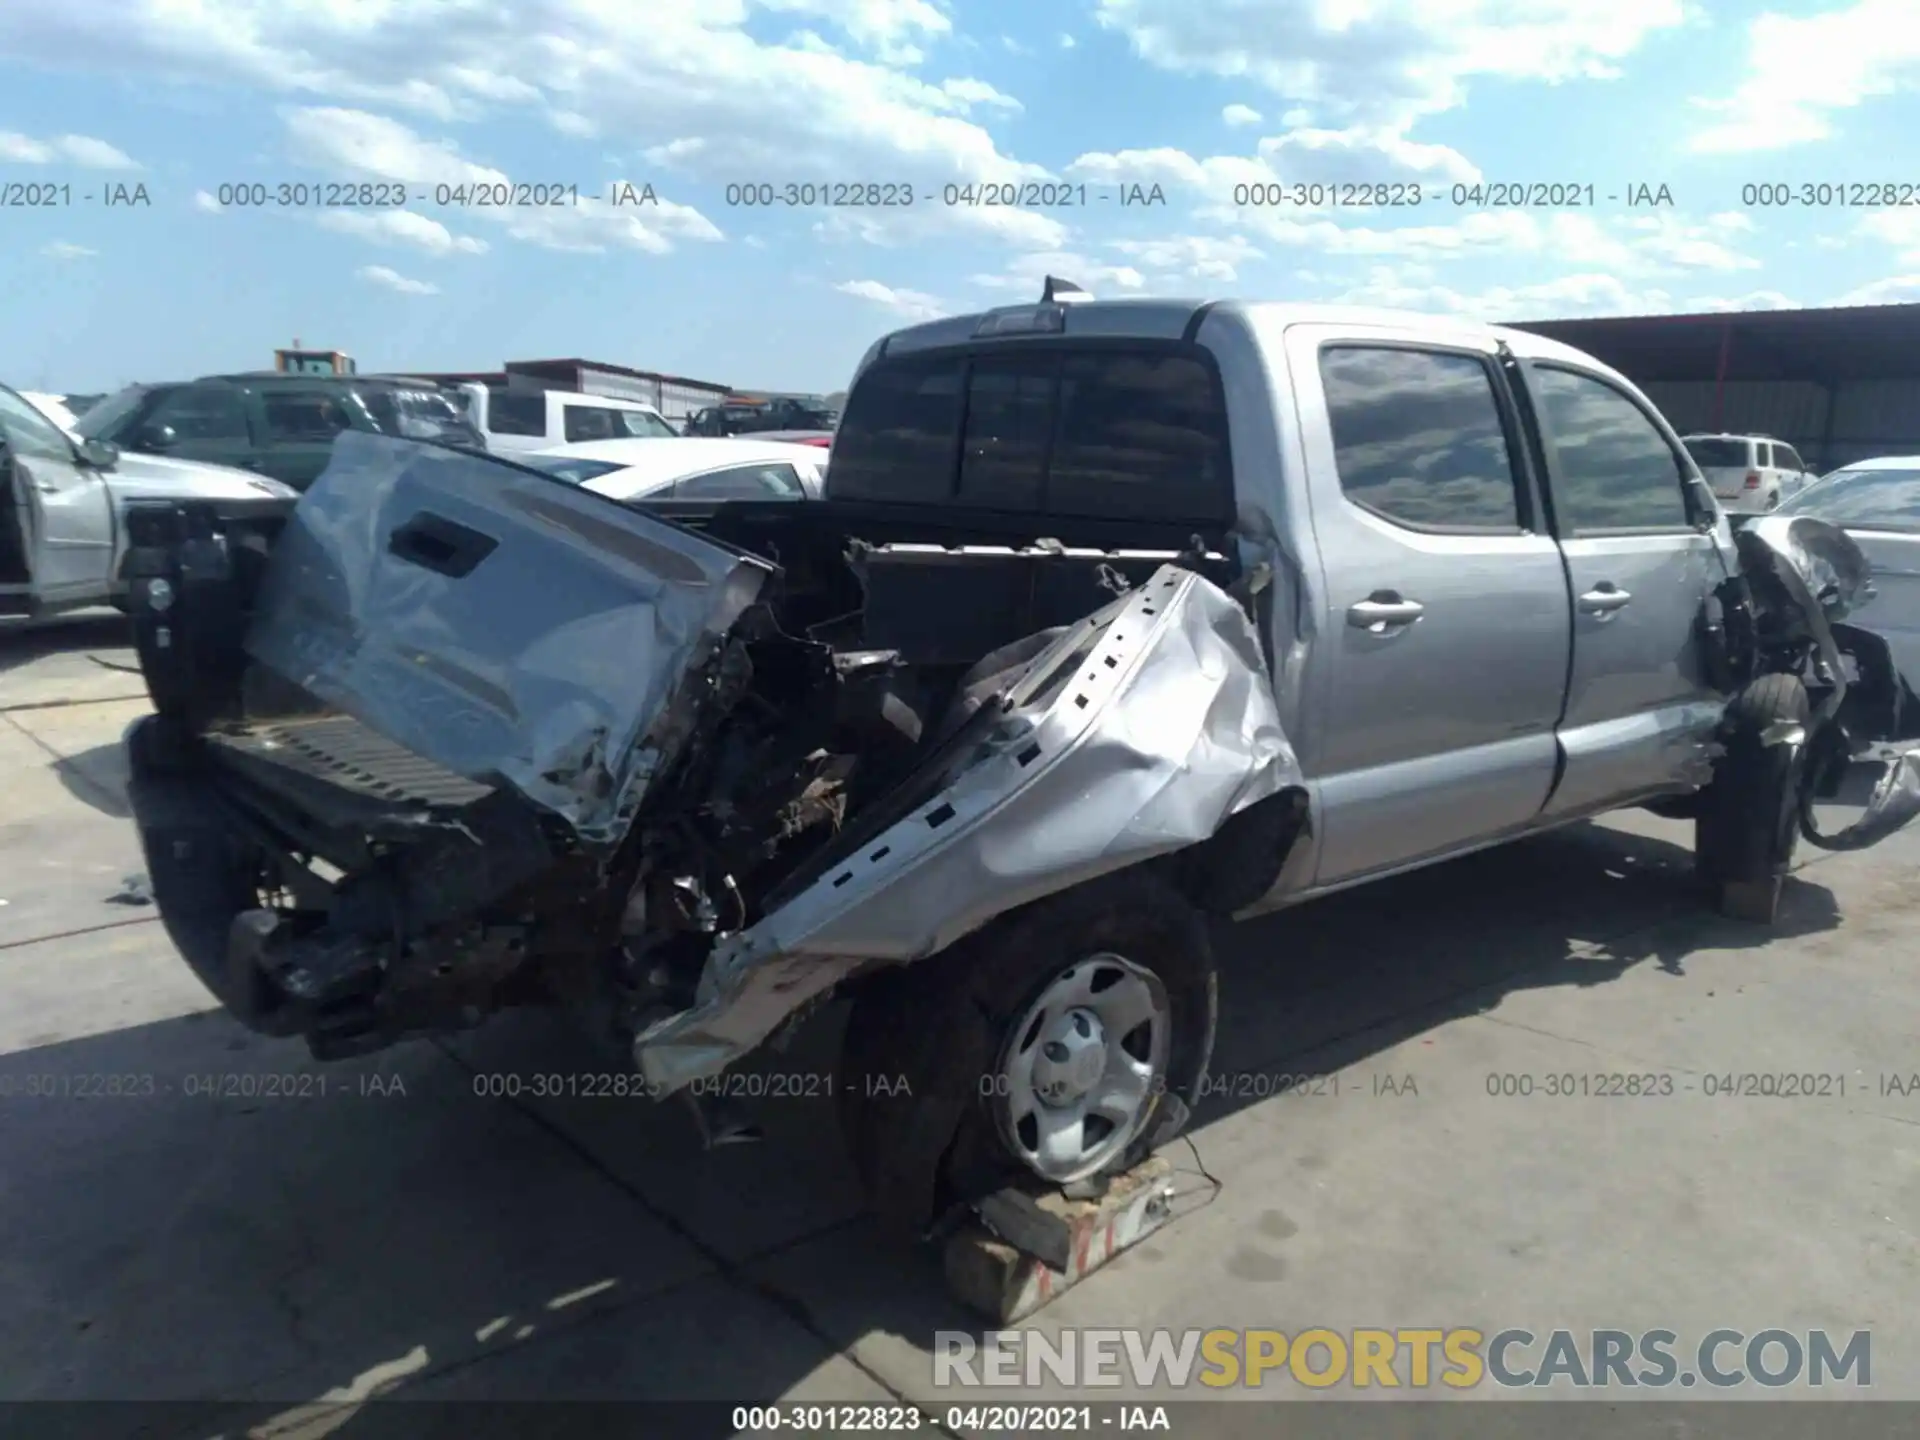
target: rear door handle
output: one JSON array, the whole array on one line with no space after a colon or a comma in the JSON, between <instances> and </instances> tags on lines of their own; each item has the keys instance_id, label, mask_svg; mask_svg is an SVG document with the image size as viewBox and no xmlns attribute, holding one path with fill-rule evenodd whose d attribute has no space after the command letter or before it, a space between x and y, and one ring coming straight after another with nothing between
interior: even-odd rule
<instances>
[{"instance_id":1,"label":"rear door handle","mask_svg":"<svg viewBox=\"0 0 1920 1440\"><path fill-rule=\"evenodd\" d=\"M1349 607L1348 620L1351 626L1375 633L1385 633L1388 629L1412 624L1422 616L1425 608L1418 602L1404 599L1395 592L1381 591Z\"/></svg>"},{"instance_id":2,"label":"rear door handle","mask_svg":"<svg viewBox=\"0 0 1920 1440\"><path fill-rule=\"evenodd\" d=\"M1603 582L1579 597L1579 607L1583 612L1599 615L1611 615L1631 602L1631 594L1615 586L1610 582Z\"/></svg>"}]
</instances>

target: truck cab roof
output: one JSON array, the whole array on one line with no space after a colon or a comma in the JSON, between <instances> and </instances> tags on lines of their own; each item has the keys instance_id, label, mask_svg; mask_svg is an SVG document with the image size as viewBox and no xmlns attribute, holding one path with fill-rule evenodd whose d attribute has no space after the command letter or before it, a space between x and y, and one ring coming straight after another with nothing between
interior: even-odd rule
<instances>
[{"instance_id":1,"label":"truck cab roof","mask_svg":"<svg viewBox=\"0 0 1920 1440\"><path fill-rule=\"evenodd\" d=\"M924 350L998 343L1016 344L1044 333L1063 337L1177 341L1194 338L1202 321L1210 314L1237 314L1261 328L1310 324L1425 331L1458 335L1465 330L1507 344L1514 352L1534 358L1569 360L1592 369L1594 358L1568 345L1529 332L1465 318L1385 308L1304 302L1152 298L1141 299L1054 301L1004 307L926 322L892 332L873 347L865 361ZM1057 321L1041 321L1042 312L1052 312Z\"/></svg>"}]
</instances>

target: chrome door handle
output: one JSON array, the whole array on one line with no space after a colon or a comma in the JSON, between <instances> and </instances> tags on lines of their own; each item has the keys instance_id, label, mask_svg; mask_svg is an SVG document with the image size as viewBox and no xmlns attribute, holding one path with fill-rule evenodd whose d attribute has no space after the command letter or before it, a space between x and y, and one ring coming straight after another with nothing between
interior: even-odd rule
<instances>
[{"instance_id":1,"label":"chrome door handle","mask_svg":"<svg viewBox=\"0 0 1920 1440\"><path fill-rule=\"evenodd\" d=\"M35 481L35 487L39 492L49 494L55 494L59 493L59 486L45 481Z\"/></svg>"},{"instance_id":2,"label":"chrome door handle","mask_svg":"<svg viewBox=\"0 0 1920 1440\"><path fill-rule=\"evenodd\" d=\"M1629 603L1632 597L1630 593L1604 582L1597 587L1582 594L1579 598L1580 609L1584 612L1599 615L1608 615L1618 611Z\"/></svg>"},{"instance_id":3,"label":"chrome door handle","mask_svg":"<svg viewBox=\"0 0 1920 1440\"><path fill-rule=\"evenodd\" d=\"M1418 620L1425 611L1421 603L1402 599L1386 591L1350 606L1347 613L1350 626L1381 634L1391 627L1408 625Z\"/></svg>"}]
</instances>

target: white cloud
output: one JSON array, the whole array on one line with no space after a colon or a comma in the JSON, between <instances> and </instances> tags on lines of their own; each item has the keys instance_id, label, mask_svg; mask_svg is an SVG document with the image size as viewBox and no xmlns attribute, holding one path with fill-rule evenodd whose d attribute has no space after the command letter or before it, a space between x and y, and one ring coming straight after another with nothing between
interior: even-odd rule
<instances>
[{"instance_id":1,"label":"white cloud","mask_svg":"<svg viewBox=\"0 0 1920 1440\"><path fill-rule=\"evenodd\" d=\"M1443 286L1411 284L1392 267L1374 267L1366 281L1330 298L1335 303L1386 307L1441 314L1454 314L1490 321L1512 321L1592 315L1623 315L1661 313L1672 309L1672 296L1661 289L1635 290L1610 274L1589 272L1572 274L1533 284L1489 287L1474 293Z\"/></svg>"},{"instance_id":2,"label":"white cloud","mask_svg":"<svg viewBox=\"0 0 1920 1440\"><path fill-rule=\"evenodd\" d=\"M1270 243L1338 256L1407 258L1429 261L1495 256L1642 278L1686 271L1732 272L1759 268L1760 261L1733 249L1714 225L1689 222L1668 211L1655 216L1600 218L1586 211L1482 210L1447 223L1417 223L1391 227L1319 217L1295 218L1284 209L1215 207L1201 213L1232 224Z\"/></svg>"},{"instance_id":3,"label":"white cloud","mask_svg":"<svg viewBox=\"0 0 1920 1440\"><path fill-rule=\"evenodd\" d=\"M455 253L480 254L488 250L486 243L474 237L455 235L439 222L411 210L358 211L341 209L320 212L316 221L327 228L379 243L408 245L435 255Z\"/></svg>"},{"instance_id":4,"label":"white cloud","mask_svg":"<svg viewBox=\"0 0 1920 1440\"><path fill-rule=\"evenodd\" d=\"M1018 256L1000 274L982 273L969 277L971 283L982 288L1028 293L1037 301L1047 276L1056 276L1079 285L1098 295L1109 291L1140 292L1146 287L1146 277L1134 266L1109 264L1081 254L1061 251L1041 251Z\"/></svg>"},{"instance_id":5,"label":"white cloud","mask_svg":"<svg viewBox=\"0 0 1920 1440\"><path fill-rule=\"evenodd\" d=\"M399 293L411 295L434 295L439 293L438 287L428 282L409 278L386 266L370 265L359 268L355 273L361 279Z\"/></svg>"},{"instance_id":6,"label":"white cloud","mask_svg":"<svg viewBox=\"0 0 1920 1440\"><path fill-rule=\"evenodd\" d=\"M1224 107L1221 113L1222 120L1227 126L1237 128L1261 123L1263 118L1261 112L1241 103L1231 103Z\"/></svg>"},{"instance_id":7,"label":"white cloud","mask_svg":"<svg viewBox=\"0 0 1920 1440\"><path fill-rule=\"evenodd\" d=\"M1062 32L1059 37L1059 43L1061 48L1070 50L1076 48L1078 43L1076 39L1073 35Z\"/></svg>"},{"instance_id":8,"label":"white cloud","mask_svg":"<svg viewBox=\"0 0 1920 1440\"><path fill-rule=\"evenodd\" d=\"M1384 183L1422 186L1479 181L1481 171L1452 147L1413 141L1389 129L1354 127L1344 130L1299 128L1259 141L1253 155L1198 157L1170 147L1082 154L1067 166L1068 173L1094 181L1183 187L1200 192L1221 205L1233 205L1236 188L1245 185L1326 186ZM1281 213L1296 214L1329 209L1325 204L1304 206L1288 203ZM1228 106L1223 119L1239 107Z\"/></svg>"},{"instance_id":9,"label":"white cloud","mask_svg":"<svg viewBox=\"0 0 1920 1440\"><path fill-rule=\"evenodd\" d=\"M834 288L839 292L870 302L907 321L918 322L939 318L952 312L935 297L918 291L891 287L875 280L856 280L838 283Z\"/></svg>"},{"instance_id":10,"label":"white cloud","mask_svg":"<svg viewBox=\"0 0 1920 1440\"><path fill-rule=\"evenodd\" d=\"M327 171L404 184L418 193L463 187L489 189L512 184L506 173L464 157L451 143L429 141L391 118L337 106L289 110L284 116L290 147L297 160ZM607 198L583 194L562 204L525 206L474 205L463 211L470 220L499 225L510 237L553 250L593 254L617 247L658 255L670 253L679 241L719 241L723 232L695 208L646 194L637 181L630 197L643 203L616 203L626 193L610 187ZM409 234L390 233L389 238L432 247L428 233L415 226ZM449 235L449 248L465 248Z\"/></svg>"},{"instance_id":11,"label":"white cloud","mask_svg":"<svg viewBox=\"0 0 1920 1440\"><path fill-rule=\"evenodd\" d=\"M1908 303L1920 302L1920 274L1907 274L1880 280L1851 290L1828 303L1839 306L1857 306Z\"/></svg>"},{"instance_id":12,"label":"white cloud","mask_svg":"<svg viewBox=\"0 0 1920 1440\"><path fill-rule=\"evenodd\" d=\"M1799 303L1781 292L1773 290L1761 290L1734 297L1698 296L1689 298L1682 302L1681 309L1689 313L1724 312L1737 312L1799 308Z\"/></svg>"},{"instance_id":13,"label":"white cloud","mask_svg":"<svg viewBox=\"0 0 1920 1440\"><path fill-rule=\"evenodd\" d=\"M942 90L963 108L983 107L1019 112L1023 107L1019 101L1003 93L985 82L975 79L962 78L943 81Z\"/></svg>"},{"instance_id":14,"label":"white cloud","mask_svg":"<svg viewBox=\"0 0 1920 1440\"><path fill-rule=\"evenodd\" d=\"M1920 210L1904 208L1869 212L1855 226L1855 235L1896 247L1899 251L1898 264L1920 266ZM1831 239L1840 244L1839 237L1822 237Z\"/></svg>"},{"instance_id":15,"label":"white cloud","mask_svg":"<svg viewBox=\"0 0 1920 1440\"><path fill-rule=\"evenodd\" d=\"M1911 0L1857 0L1854 4L1812 15L1762 14L1748 24L1748 75L1728 97L1695 99L1694 104L1716 120L1689 138L1688 147L1696 152L1745 153L1783 148L1829 138L1835 132L1831 113L1889 94L1920 75L1920 27Z\"/></svg>"},{"instance_id":16,"label":"white cloud","mask_svg":"<svg viewBox=\"0 0 1920 1440\"><path fill-rule=\"evenodd\" d=\"M211 192L204 190L197 190L193 197L193 203L196 209L210 213L222 213L226 207L222 206L216 196Z\"/></svg>"},{"instance_id":17,"label":"white cloud","mask_svg":"<svg viewBox=\"0 0 1920 1440\"><path fill-rule=\"evenodd\" d=\"M1170 71L1253 81L1288 99L1377 124L1403 128L1420 116L1446 111L1462 103L1467 82L1476 78L1552 83L1617 77L1619 63L1654 33L1680 25L1687 15L1683 0L1469 0L1260 0L1097 0L1098 22L1126 37L1141 58Z\"/></svg>"},{"instance_id":18,"label":"white cloud","mask_svg":"<svg viewBox=\"0 0 1920 1440\"><path fill-rule=\"evenodd\" d=\"M874 179L925 182L1043 178L1045 172L1004 152L968 109L984 99L969 77L929 75L902 68L951 39L952 23L937 0L683 0L638 11L610 0L539 0L517 7L486 0L447 0L425 7L388 0L278 0L64 0L54 6L0 5L0 50L17 64L67 68L78 58L147 81L254 87L322 112L382 110L422 121L543 118L574 131L589 125L602 137L700 137L696 177L705 182ZM956 208L948 226L998 235L1005 225ZM796 29L771 43L762 38L770 12ZM458 164L442 156L430 184Z\"/></svg>"},{"instance_id":19,"label":"white cloud","mask_svg":"<svg viewBox=\"0 0 1920 1440\"><path fill-rule=\"evenodd\" d=\"M1238 280L1238 268L1249 261L1263 258L1263 253L1241 236L1184 235L1151 240L1117 240L1109 243L1109 248L1134 260L1151 271L1175 280L1192 279L1230 284Z\"/></svg>"},{"instance_id":20,"label":"white cloud","mask_svg":"<svg viewBox=\"0 0 1920 1440\"><path fill-rule=\"evenodd\" d=\"M548 120L554 129L562 134L575 138L595 138L599 133L599 127L589 118L576 112L564 110L557 110L549 113Z\"/></svg>"},{"instance_id":21,"label":"white cloud","mask_svg":"<svg viewBox=\"0 0 1920 1440\"><path fill-rule=\"evenodd\" d=\"M62 261L74 260L93 256L97 254L96 250L70 242L62 241L54 241L42 247L40 254L49 258Z\"/></svg>"},{"instance_id":22,"label":"white cloud","mask_svg":"<svg viewBox=\"0 0 1920 1440\"><path fill-rule=\"evenodd\" d=\"M62 162L95 169L138 169L137 163L114 146L96 138L71 134L39 140L18 132L0 131L0 162L27 164L54 164ZM4 25L0 25L0 35L4 35Z\"/></svg>"}]
</instances>

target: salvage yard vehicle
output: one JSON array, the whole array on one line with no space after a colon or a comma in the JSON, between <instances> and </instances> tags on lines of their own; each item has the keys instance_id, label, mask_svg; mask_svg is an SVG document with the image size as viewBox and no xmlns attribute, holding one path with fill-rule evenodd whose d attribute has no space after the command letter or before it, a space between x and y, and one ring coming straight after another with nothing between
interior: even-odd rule
<instances>
[{"instance_id":1,"label":"salvage yard vehicle","mask_svg":"<svg viewBox=\"0 0 1920 1440\"><path fill-rule=\"evenodd\" d=\"M124 506L131 500L198 500L229 517L264 508L282 514L296 493L277 482L224 466L123 453L105 442L82 439L63 428L20 393L0 385L0 617L44 617L73 609L123 603L125 591L120 572L125 544Z\"/></svg>"},{"instance_id":2,"label":"salvage yard vehicle","mask_svg":"<svg viewBox=\"0 0 1920 1440\"><path fill-rule=\"evenodd\" d=\"M466 381L439 385L439 389L455 402L483 435L487 450L517 456L568 444L671 437L677 432L654 406L641 402L557 389L518 389Z\"/></svg>"},{"instance_id":3,"label":"salvage yard vehicle","mask_svg":"<svg viewBox=\"0 0 1920 1440\"><path fill-rule=\"evenodd\" d=\"M1721 504L1732 513L1771 512L1815 479L1792 446L1767 435L1685 435L1682 442Z\"/></svg>"},{"instance_id":4,"label":"salvage yard vehicle","mask_svg":"<svg viewBox=\"0 0 1920 1440\"><path fill-rule=\"evenodd\" d=\"M1903 727L1907 687L1874 637L1844 621L1867 588L1857 549L1819 521L1763 517L1737 540L1674 432L1633 385L1580 352L1537 336L1452 319L1290 304L1093 301L1050 285L1045 301L907 328L875 343L855 373L821 501L625 504L502 459L354 434L288 516L233 525L193 506L152 507L137 520L138 649L157 712L128 732L132 800L161 914L186 962L244 1024L340 1058L549 1001L599 1014L657 1093L692 1092L836 995L852 1000L835 1093L849 1146L877 1213L914 1233L1004 1182L1083 1186L1128 1168L1186 1124L1208 1065L1218 1006L1206 918L1266 911L1630 805L1694 817L1704 889L1727 912L1770 919L1798 837L1862 844L1920 809L1913 761L1887 762L1871 814L1843 837L1818 836L1807 796Z\"/></svg>"},{"instance_id":5,"label":"salvage yard vehicle","mask_svg":"<svg viewBox=\"0 0 1920 1440\"><path fill-rule=\"evenodd\" d=\"M449 398L427 382L361 375L325 376L265 372L204 377L190 382L130 385L107 399L75 422L79 437L114 444L124 453L205 462L253 471L301 490L326 468L336 435L352 430L484 449L482 436Z\"/></svg>"},{"instance_id":6,"label":"salvage yard vehicle","mask_svg":"<svg viewBox=\"0 0 1920 1440\"><path fill-rule=\"evenodd\" d=\"M620 501L818 499L822 492L826 455L818 447L748 438L671 437L667 439L602 441L565 446L517 457L520 463Z\"/></svg>"}]
</instances>

